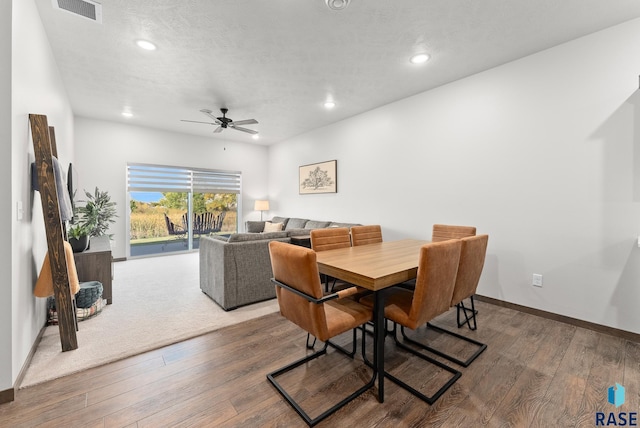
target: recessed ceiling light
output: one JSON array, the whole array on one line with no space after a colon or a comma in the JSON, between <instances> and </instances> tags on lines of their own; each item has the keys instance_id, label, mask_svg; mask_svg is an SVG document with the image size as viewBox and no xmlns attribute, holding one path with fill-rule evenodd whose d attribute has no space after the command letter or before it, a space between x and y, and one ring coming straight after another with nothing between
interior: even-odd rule
<instances>
[{"instance_id":1,"label":"recessed ceiling light","mask_svg":"<svg viewBox=\"0 0 640 428\"><path fill-rule=\"evenodd\" d=\"M254 140L258 140L259 138L259 134L253 134L252 137Z\"/></svg>"},{"instance_id":2,"label":"recessed ceiling light","mask_svg":"<svg viewBox=\"0 0 640 428\"><path fill-rule=\"evenodd\" d=\"M424 53L420 53L415 55L410 58L410 62L414 64L422 64L428 61L430 57L428 54Z\"/></svg>"},{"instance_id":3,"label":"recessed ceiling light","mask_svg":"<svg viewBox=\"0 0 640 428\"><path fill-rule=\"evenodd\" d=\"M350 0L325 0L325 2L330 9L335 10L342 10L346 8L349 4Z\"/></svg>"},{"instance_id":4,"label":"recessed ceiling light","mask_svg":"<svg viewBox=\"0 0 640 428\"><path fill-rule=\"evenodd\" d=\"M124 111L120 114L122 114L122 116L129 118L133 116L134 115L130 112L128 111Z\"/></svg>"},{"instance_id":5,"label":"recessed ceiling light","mask_svg":"<svg viewBox=\"0 0 640 428\"><path fill-rule=\"evenodd\" d=\"M324 107L327 109L333 109L335 106L335 102L331 101L328 101L324 103Z\"/></svg>"},{"instance_id":6,"label":"recessed ceiling light","mask_svg":"<svg viewBox=\"0 0 640 428\"><path fill-rule=\"evenodd\" d=\"M144 40L137 40L136 43L140 48L147 50L152 51L156 49L156 45L151 42Z\"/></svg>"}]
</instances>

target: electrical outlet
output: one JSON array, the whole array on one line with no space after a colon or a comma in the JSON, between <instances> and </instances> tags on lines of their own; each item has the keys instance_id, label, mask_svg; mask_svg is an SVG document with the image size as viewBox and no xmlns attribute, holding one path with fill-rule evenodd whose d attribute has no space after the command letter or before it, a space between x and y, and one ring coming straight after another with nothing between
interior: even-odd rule
<instances>
[{"instance_id":1,"label":"electrical outlet","mask_svg":"<svg viewBox=\"0 0 640 428\"><path fill-rule=\"evenodd\" d=\"M543 283L543 276L540 274L533 274L533 278L532 283L533 286L542 287Z\"/></svg>"}]
</instances>

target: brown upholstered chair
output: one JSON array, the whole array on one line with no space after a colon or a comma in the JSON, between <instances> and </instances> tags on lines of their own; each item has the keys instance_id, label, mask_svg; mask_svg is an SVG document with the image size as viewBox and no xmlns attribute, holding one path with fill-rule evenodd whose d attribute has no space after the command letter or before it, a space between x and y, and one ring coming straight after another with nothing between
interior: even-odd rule
<instances>
[{"instance_id":1,"label":"brown upholstered chair","mask_svg":"<svg viewBox=\"0 0 640 428\"><path fill-rule=\"evenodd\" d=\"M344 227L345 228L331 228L315 229L310 232L311 247L315 252L342 248L351 247L351 238L348 228ZM323 275L325 278L325 289L328 293L329 289L330 276ZM335 278L333 284L335 287Z\"/></svg>"},{"instance_id":2,"label":"brown upholstered chair","mask_svg":"<svg viewBox=\"0 0 640 428\"><path fill-rule=\"evenodd\" d=\"M473 298L483 269L488 239L488 235L479 235L461 239L461 251L454 289L450 305L458 307L458 317L457 321L459 327L466 322L469 326L471 330L475 330L477 326L475 317L476 313ZM476 352L463 361L455 357L436 349L411 339L403 333L405 340L443 357L462 366L467 367L486 349L487 345L472 339L428 323L428 327L433 329L453 336L478 346ZM471 308L465 308L462 301L467 298L471 298ZM460 314L460 306L462 306L466 321L461 324L459 316ZM473 329L471 326L471 318L473 321Z\"/></svg>"},{"instance_id":3,"label":"brown upholstered chair","mask_svg":"<svg viewBox=\"0 0 640 428\"><path fill-rule=\"evenodd\" d=\"M472 226L446 225L442 224L434 224L432 230L432 242L438 242L450 239L460 239L476 235L476 227ZM465 309L465 317L467 317L466 309L463 304L457 307L458 328L459 328L464 324L460 324L460 318L461 310ZM475 321L475 315L477 312L473 309L474 313L473 318ZM473 301L471 303L474 307ZM470 323L469 326L471 328Z\"/></svg>"},{"instance_id":4,"label":"brown upholstered chair","mask_svg":"<svg viewBox=\"0 0 640 428\"><path fill-rule=\"evenodd\" d=\"M353 246L365 245L370 244L383 242L381 229L380 225L369 225L365 226L355 226L351 227L351 238Z\"/></svg>"},{"instance_id":5,"label":"brown upholstered chair","mask_svg":"<svg viewBox=\"0 0 640 428\"><path fill-rule=\"evenodd\" d=\"M345 405L374 385L375 376L366 384L347 397L313 419L301 407L276 380L278 376L325 354L329 345L352 358L355 354L357 328L372 319L371 309L351 299L344 298L357 292L356 286L323 297L316 259L316 254L313 250L277 241L273 241L268 244L274 276L272 280L276 285L276 292L281 315L325 343L322 349L267 375L267 378L284 398L309 425L314 425ZM353 330L353 351L348 351L328 340L349 330Z\"/></svg>"},{"instance_id":6,"label":"brown upholstered chair","mask_svg":"<svg viewBox=\"0 0 640 428\"><path fill-rule=\"evenodd\" d=\"M385 318L394 322L393 336L397 345L401 348L453 374L453 376L431 396L427 396L396 377L385 372L386 377L428 403L432 404L461 376L460 372L403 344L398 338L396 325L400 323L403 334L404 328L415 329L449 310L454 288L462 244L460 240L450 240L444 242L428 243L421 248L415 290L411 291L398 287L391 289L385 300ZM360 300L363 304L373 307L373 299L369 295Z\"/></svg>"},{"instance_id":7,"label":"brown upholstered chair","mask_svg":"<svg viewBox=\"0 0 640 428\"><path fill-rule=\"evenodd\" d=\"M470 226L445 225L441 224L434 224L432 230L432 242L438 242L451 239L459 239L470 236L476 236L476 227Z\"/></svg>"}]
</instances>

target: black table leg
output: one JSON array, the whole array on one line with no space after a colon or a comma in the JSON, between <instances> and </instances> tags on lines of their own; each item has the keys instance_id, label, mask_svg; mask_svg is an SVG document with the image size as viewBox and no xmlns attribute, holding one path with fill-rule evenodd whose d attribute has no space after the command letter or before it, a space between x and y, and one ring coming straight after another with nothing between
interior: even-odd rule
<instances>
[{"instance_id":1,"label":"black table leg","mask_svg":"<svg viewBox=\"0 0 640 428\"><path fill-rule=\"evenodd\" d=\"M384 346L385 336L384 313L384 294L382 289L378 291L374 292L374 345L374 365L376 374L378 378L378 401L383 404L384 400Z\"/></svg>"}]
</instances>

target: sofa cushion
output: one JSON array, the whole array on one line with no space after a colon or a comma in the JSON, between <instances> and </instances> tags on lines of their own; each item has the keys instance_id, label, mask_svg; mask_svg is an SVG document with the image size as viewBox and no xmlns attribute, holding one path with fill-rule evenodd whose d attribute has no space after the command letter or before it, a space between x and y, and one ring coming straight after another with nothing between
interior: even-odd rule
<instances>
[{"instance_id":1,"label":"sofa cushion","mask_svg":"<svg viewBox=\"0 0 640 428\"><path fill-rule=\"evenodd\" d=\"M228 242L229 238L229 236L227 235L207 235L207 237L213 239L221 241Z\"/></svg>"},{"instance_id":2,"label":"sofa cushion","mask_svg":"<svg viewBox=\"0 0 640 428\"><path fill-rule=\"evenodd\" d=\"M283 224L279 223L265 222L264 228L263 232L267 233L268 232L275 232L282 231L283 229Z\"/></svg>"},{"instance_id":3,"label":"sofa cushion","mask_svg":"<svg viewBox=\"0 0 640 428\"><path fill-rule=\"evenodd\" d=\"M304 228L307 229L316 229L325 228L329 226L331 222L329 221L318 221L310 220L305 224Z\"/></svg>"},{"instance_id":4,"label":"sofa cushion","mask_svg":"<svg viewBox=\"0 0 640 428\"><path fill-rule=\"evenodd\" d=\"M332 228L345 227L350 228L354 226L359 226L362 224L352 223L347 223L335 222L331 222L329 226L326 226Z\"/></svg>"},{"instance_id":5,"label":"sofa cushion","mask_svg":"<svg viewBox=\"0 0 640 428\"><path fill-rule=\"evenodd\" d=\"M310 230L302 228L295 228L297 229L292 229L285 231L288 235L289 237L300 236L306 236L310 235Z\"/></svg>"},{"instance_id":6,"label":"sofa cushion","mask_svg":"<svg viewBox=\"0 0 640 428\"><path fill-rule=\"evenodd\" d=\"M269 220L273 223L282 223L283 225L283 229L287 230L286 229L286 227L289 220L289 218L288 218L276 216Z\"/></svg>"},{"instance_id":7,"label":"sofa cushion","mask_svg":"<svg viewBox=\"0 0 640 428\"><path fill-rule=\"evenodd\" d=\"M260 233L264 231L265 223L264 221L247 221L246 224L246 232L251 233Z\"/></svg>"},{"instance_id":8,"label":"sofa cushion","mask_svg":"<svg viewBox=\"0 0 640 428\"><path fill-rule=\"evenodd\" d=\"M239 233L233 234L229 237L228 241L229 243L236 242L241 242L263 240L272 239L285 238L289 235L285 232L269 232L260 234L252 233Z\"/></svg>"},{"instance_id":9,"label":"sofa cushion","mask_svg":"<svg viewBox=\"0 0 640 428\"><path fill-rule=\"evenodd\" d=\"M285 230L298 229L303 229L308 221L310 221L308 219L294 218L290 218L287 223L285 229Z\"/></svg>"}]
</instances>

